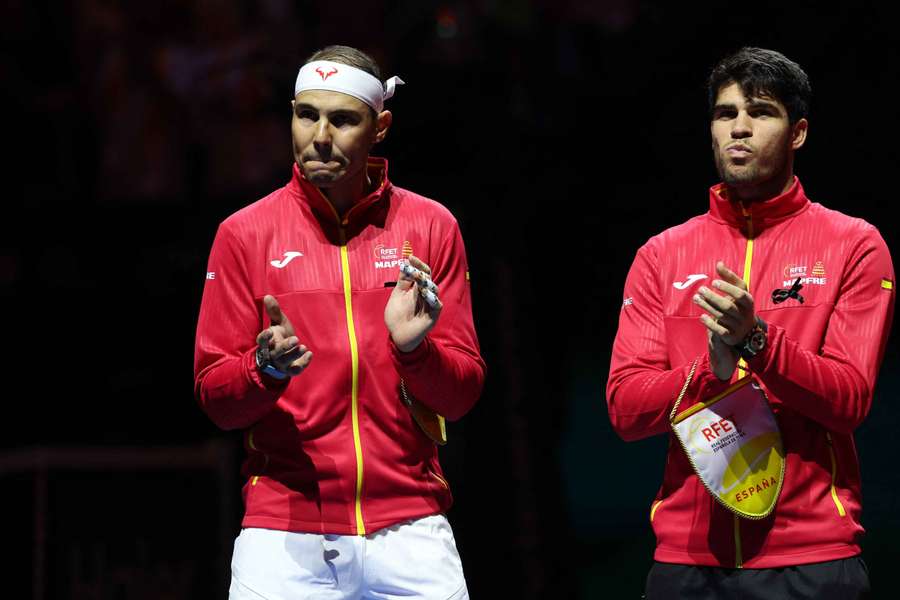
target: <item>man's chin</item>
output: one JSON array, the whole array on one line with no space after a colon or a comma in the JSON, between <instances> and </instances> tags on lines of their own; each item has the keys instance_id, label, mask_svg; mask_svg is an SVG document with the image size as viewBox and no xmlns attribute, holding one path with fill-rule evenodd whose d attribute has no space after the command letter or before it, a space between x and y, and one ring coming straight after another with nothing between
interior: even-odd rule
<instances>
[{"instance_id":1,"label":"man's chin","mask_svg":"<svg viewBox=\"0 0 900 600\"><path fill-rule=\"evenodd\" d=\"M736 187L752 186L760 183L759 173L753 169L725 169L720 171L720 175L723 182L729 186Z\"/></svg>"},{"instance_id":2,"label":"man's chin","mask_svg":"<svg viewBox=\"0 0 900 600\"><path fill-rule=\"evenodd\" d=\"M305 173L304 174L307 180L314 185L318 187L323 187L323 188L332 186L340 180L343 174L317 170L313 170Z\"/></svg>"}]
</instances>

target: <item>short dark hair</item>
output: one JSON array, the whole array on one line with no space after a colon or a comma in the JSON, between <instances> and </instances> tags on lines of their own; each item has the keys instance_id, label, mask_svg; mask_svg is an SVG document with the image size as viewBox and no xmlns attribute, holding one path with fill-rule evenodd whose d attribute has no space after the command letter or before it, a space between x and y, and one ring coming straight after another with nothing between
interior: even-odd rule
<instances>
[{"instance_id":1,"label":"short dark hair","mask_svg":"<svg viewBox=\"0 0 900 600\"><path fill-rule=\"evenodd\" d=\"M308 58L304 64L307 64L314 61L325 60L347 65L354 67L370 74L383 83L379 67L373 58L367 54L355 48L341 45L331 45L316 51Z\"/></svg>"},{"instance_id":2,"label":"short dark hair","mask_svg":"<svg viewBox=\"0 0 900 600\"><path fill-rule=\"evenodd\" d=\"M753 47L745 47L721 60L713 69L708 80L708 100L711 115L721 88L727 84L733 82L739 85L745 97L750 98L765 95L775 98L786 107L791 124L807 117L812 93L808 77L800 66L777 51Z\"/></svg>"}]
</instances>

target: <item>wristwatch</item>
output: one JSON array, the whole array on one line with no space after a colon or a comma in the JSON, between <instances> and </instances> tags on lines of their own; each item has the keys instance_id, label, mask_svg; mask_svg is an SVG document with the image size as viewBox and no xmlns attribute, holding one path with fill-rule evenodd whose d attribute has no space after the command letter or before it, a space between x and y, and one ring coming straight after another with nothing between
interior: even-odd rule
<instances>
[{"instance_id":1,"label":"wristwatch","mask_svg":"<svg viewBox=\"0 0 900 600\"><path fill-rule=\"evenodd\" d=\"M271 362L269 353L259 346L256 351L256 366L259 371L273 378L280 380L288 378L289 374L280 370Z\"/></svg>"},{"instance_id":2,"label":"wristwatch","mask_svg":"<svg viewBox=\"0 0 900 600\"><path fill-rule=\"evenodd\" d=\"M749 361L765 349L767 342L767 324L758 316L756 316L756 323L753 328L744 339L742 342L733 347L745 361Z\"/></svg>"}]
</instances>

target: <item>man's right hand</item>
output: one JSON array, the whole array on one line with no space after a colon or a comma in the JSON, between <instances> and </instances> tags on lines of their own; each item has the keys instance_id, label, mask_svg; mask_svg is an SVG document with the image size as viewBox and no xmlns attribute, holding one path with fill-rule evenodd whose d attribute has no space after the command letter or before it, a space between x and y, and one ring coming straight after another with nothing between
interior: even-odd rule
<instances>
[{"instance_id":1,"label":"man's right hand","mask_svg":"<svg viewBox=\"0 0 900 600\"><path fill-rule=\"evenodd\" d=\"M264 300L265 308L271 322L271 326L259 333L256 340L262 352L267 354L271 363L280 371L290 376L299 375L309 364L312 359L313 355L297 338L293 327L286 315L282 312L276 299L270 295L265 295Z\"/></svg>"}]
</instances>

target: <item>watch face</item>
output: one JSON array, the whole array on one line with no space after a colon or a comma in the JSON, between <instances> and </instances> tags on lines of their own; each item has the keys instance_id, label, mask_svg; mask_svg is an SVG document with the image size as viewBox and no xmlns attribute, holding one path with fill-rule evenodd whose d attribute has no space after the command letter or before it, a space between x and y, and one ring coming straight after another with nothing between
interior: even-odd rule
<instances>
[{"instance_id":1,"label":"watch face","mask_svg":"<svg viewBox=\"0 0 900 600\"><path fill-rule=\"evenodd\" d=\"M751 336L749 344L754 351L757 352L761 351L765 346L766 340L766 336L764 332L758 331Z\"/></svg>"},{"instance_id":2,"label":"watch face","mask_svg":"<svg viewBox=\"0 0 900 600\"><path fill-rule=\"evenodd\" d=\"M264 351L263 348L257 348L256 353L256 362L257 368L261 369L268 365L269 359L267 352Z\"/></svg>"}]
</instances>

